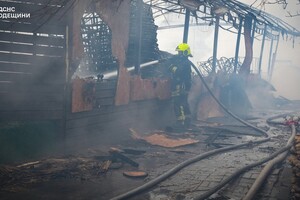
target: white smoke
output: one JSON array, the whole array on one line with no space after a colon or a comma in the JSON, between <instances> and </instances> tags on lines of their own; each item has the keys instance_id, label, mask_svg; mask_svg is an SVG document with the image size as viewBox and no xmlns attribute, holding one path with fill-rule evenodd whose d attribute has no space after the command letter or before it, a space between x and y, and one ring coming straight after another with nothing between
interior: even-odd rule
<instances>
[{"instance_id":1,"label":"white smoke","mask_svg":"<svg viewBox=\"0 0 300 200\"><path fill-rule=\"evenodd\" d=\"M277 55L277 61L275 65L272 82L277 90L277 95L280 95L290 99L300 99L299 81L300 79L300 38L284 37L280 37ZM189 32L188 42L191 47L191 50L194 57L190 60L195 63L202 61L206 61L208 58L212 57L213 51L214 26L191 26ZM289 12L294 13L300 10L300 6L297 2L297 0L291 0L285 10L283 9L281 5L266 5L263 10L279 18L288 23L300 31L300 17L286 17ZM175 54L175 49L178 44L182 42L183 36L183 27L179 28L162 30L158 30L158 42L160 50L163 50ZM217 57L234 57L235 53L236 35L224 30L219 29L219 36ZM184 23L184 15L173 14L157 19L155 23L160 27L161 26ZM267 73L271 42L268 39L265 43L262 66L262 77L267 79ZM257 38L259 39L254 41L254 47L253 56L259 58L260 54L262 37L261 36ZM244 57L245 55L244 37L241 38L239 57ZM251 0L243 0L244 3L250 5L255 1ZM191 23L195 23L195 19L191 17ZM276 44L275 42L272 49L275 49ZM258 68L257 67L254 62L254 68ZM257 7L258 3L253 6ZM200 22L204 21L198 20Z\"/></svg>"}]
</instances>

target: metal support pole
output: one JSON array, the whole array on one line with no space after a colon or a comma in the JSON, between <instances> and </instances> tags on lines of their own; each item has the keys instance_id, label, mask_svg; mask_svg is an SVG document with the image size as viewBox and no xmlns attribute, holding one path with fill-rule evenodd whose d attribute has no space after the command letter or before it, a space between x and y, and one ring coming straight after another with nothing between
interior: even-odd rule
<instances>
[{"instance_id":1,"label":"metal support pole","mask_svg":"<svg viewBox=\"0 0 300 200\"><path fill-rule=\"evenodd\" d=\"M236 44L235 58L234 65L234 73L238 72L237 71L238 58L239 54L240 40L241 36L241 32L243 24L243 18L240 18L239 22L240 21L238 29L238 32Z\"/></svg>"},{"instance_id":2,"label":"metal support pole","mask_svg":"<svg viewBox=\"0 0 300 200\"><path fill-rule=\"evenodd\" d=\"M239 73L244 75L246 78L250 73L251 69L251 65L253 58L253 49L251 35L253 17L249 15L246 15L244 19L244 32L245 50L245 57L242 65L239 71Z\"/></svg>"},{"instance_id":3,"label":"metal support pole","mask_svg":"<svg viewBox=\"0 0 300 200\"><path fill-rule=\"evenodd\" d=\"M72 39L73 39L71 35L69 34L70 32L70 27L66 25L65 30L65 77L64 83L63 98L63 110L61 124L63 144L63 150L65 153L66 147L66 141L67 121L67 116L71 109L71 103L72 99L70 93L70 78L71 80L70 71L70 62L72 54L70 53L72 52L70 46L71 45L73 44ZM72 22L70 26L72 27Z\"/></svg>"},{"instance_id":4,"label":"metal support pole","mask_svg":"<svg viewBox=\"0 0 300 200\"><path fill-rule=\"evenodd\" d=\"M136 10L137 28L137 32L136 49L137 47L136 52L135 69L135 74L140 74L141 55L141 51L142 35L142 26L143 18L142 14L143 6L143 0L137 0Z\"/></svg>"},{"instance_id":5,"label":"metal support pole","mask_svg":"<svg viewBox=\"0 0 300 200\"><path fill-rule=\"evenodd\" d=\"M212 72L216 72L216 67L217 55L218 41L219 25L219 17L217 15L216 19L215 26L214 41L213 54Z\"/></svg>"},{"instance_id":6,"label":"metal support pole","mask_svg":"<svg viewBox=\"0 0 300 200\"><path fill-rule=\"evenodd\" d=\"M188 39L189 28L190 12L187 8L186 10L185 17L184 30L183 39L183 43L187 43Z\"/></svg>"},{"instance_id":7,"label":"metal support pole","mask_svg":"<svg viewBox=\"0 0 300 200\"><path fill-rule=\"evenodd\" d=\"M254 20L252 28L251 41L253 47L255 35L256 25L256 20Z\"/></svg>"},{"instance_id":8,"label":"metal support pole","mask_svg":"<svg viewBox=\"0 0 300 200\"><path fill-rule=\"evenodd\" d=\"M277 53L279 42L279 38L280 40L279 35L277 39L277 44L276 45L274 55L273 53L271 68L270 66L271 70L270 68L269 82L271 82L272 77L275 64Z\"/></svg>"},{"instance_id":9,"label":"metal support pole","mask_svg":"<svg viewBox=\"0 0 300 200\"><path fill-rule=\"evenodd\" d=\"M261 75L261 69L262 65L263 53L264 48L265 40L267 29L267 25L265 25L264 30L262 42L260 54L259 67L259 75Z\"/></svg>"},{"instance_id":10,"label":"metal support pole","mask_svg":"<svg viewBox=\"0 0 300 200\"><path fill-rule=\"evenodd\" d=\"M272 39L271 42L270 50L269 54L268 69L268 76L270 76L271 61L273 48L273 43L274 39Z\"/></svg>"}]
</instances>

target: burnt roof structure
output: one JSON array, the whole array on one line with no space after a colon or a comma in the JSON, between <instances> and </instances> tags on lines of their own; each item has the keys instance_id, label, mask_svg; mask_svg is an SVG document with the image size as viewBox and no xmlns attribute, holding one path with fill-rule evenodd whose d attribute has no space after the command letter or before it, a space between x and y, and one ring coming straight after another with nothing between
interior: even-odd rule
<instances>
[{"instance_id":1,"label":"burnt roof structure","mask_svg":"<svg viewBox=\"0 0 300 200\"><path fill-rule=\"evenodd\" d=\"M254 38L262 36L261 42L262 40L259 62L258 73L261 74L262 68L262 63L265 41L270 39L271 43L268 68L269 79L271 78L276 58L278 44L280 35L294 38L300 36L300 31L282 20L263 11L236 0L146 0L146 3L152 7L154 18L157 18L168 13L176 13L185 15L183 42L187 42L188 36L189 23L190 15L196 18L196 22L198 23L198 19L203 20L205 25L215 25L214 38L214 43L211 67L213 73L216 69L217 61L218 33L220 28L237 34L236 51L234 61L234 73L241 73L250 74L250 68L253 57L253 46ZM237 71L237 65L239 54L239 50L241 35L244 35L246 53L244 61L239 71ZM274 52L273 45L273 41L277 41ZM225 23L227 27L223 27Z\"/></svg>"},{"instance_id":2,"label":"burnt roof structure","mask_svg":"<svg viewBox=\"0 0 300 200\"><path fill-rule=\"evenodd\" d=\"M288 24L282 20L263 11L256 8L250 6L239 1L233 0L168 0L148 0L145 2L152 6L154 18L156 18L167 13L171 12L181 14L185 14L185 8L190 10L197 19L201 19L207 21L215 20L214 17L219 15L221 20L233 26L227 30L233 30L238 28L242 18L249 16L255 21L256 25L255 32L263 35L264 29L264 25L267 25L268 29L268 33L267 37L271 37L280 33L299 37L300 33L297 29Z\"/></svg>"}]
</instances>

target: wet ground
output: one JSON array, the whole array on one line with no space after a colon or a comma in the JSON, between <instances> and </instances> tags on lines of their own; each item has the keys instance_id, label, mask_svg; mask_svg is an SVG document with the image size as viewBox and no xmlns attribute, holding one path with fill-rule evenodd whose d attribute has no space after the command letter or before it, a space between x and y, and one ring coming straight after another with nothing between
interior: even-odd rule
<instances>
[{"instance_id":1,"label":"wet ground","mask_svg":"<svg viewBox=\"0 0 300 200\"><path fill-rule=\"evenodd\" d=\"M149 144L144 141L135 140L129 137L123 138L120 143L115 142L114 147L121 149L132 149L146 151L139 155L125 154L131 159L140 164L138 168L125 163L118 167L111 166L106 173L86 173L79 175L77 174L72 177L58 177L45 181L32 181L32 183L14 185L14 190L8 190L4 187L1 188L0 195L0 199L96 199L109 199L137 187L158 176L187 159L214 149L240 143L263 138L260 134L246 127L232 119L226 118L219 118L204 122L195 122L193 130L183 133L167 133L175 138L178 137L198 139L200 143L174 148L166 148ZM251 147L244 148L227 152L213 156L195 163L183 169L173 176L147 191L130 199L173 200L177 200L192 199L207 191L241 167L266 157L278 149L284 146L290 135L290 128L282 126L275 127L267 125L265 121L269 117L291 111L289 110L282 110L278 111L267 111L253 112L247 121L263 129L267 130L272 139L270 142ZM289 184L291 173L290 167L286 162L275 168L272 173L255 199L277 199L284 200L290 199L289 188ZM242 199L249 189L263 167L259 166L245 173L222 189L214 196L210 199ZM106 156L110 147L112 147L107 144L99 144L99 146L94 146L73 157L79 156L87 158L104 157ZM147 178L129 178L124 176L123 171L140 170L148 173ZM127 130L125 134L130 134Z\"/></svg>"}]
</instances>

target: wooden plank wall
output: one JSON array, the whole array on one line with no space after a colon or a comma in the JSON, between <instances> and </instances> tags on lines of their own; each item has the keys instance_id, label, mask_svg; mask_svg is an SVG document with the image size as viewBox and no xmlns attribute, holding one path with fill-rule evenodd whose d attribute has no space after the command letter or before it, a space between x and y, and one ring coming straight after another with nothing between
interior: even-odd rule
<instances>
[{"instance_id":1,"label":"wooden plank wall","mask_svg":"<svg viewBox=\"0 0 300 200\"><path fill-rule=\"evenodd\" d=\"M112 145L114 143L118 143L122 139L130 137L129 128L147 128L152 129L160 127L164 127L169 124L174 120L172 105L169 100L161 100L155 99L139 101L132 101L130 104L121 106L114 106L114 100L117 83L111 80L110 81L98 82L93 85L95 104L92 111L86 111L70 113L67 116L65 140L65 149L70 152L79 150L83 148L89 148L95 145L99 145L99 141L100 139L103 145L104 143Z\"/></svg>"},{"instance_id":2,"label":"wooden plank wall","mask_svg":"<svg viewBox=\"0 0 300 200\"><path fill-rule=\"evenodd\" d=\"M56 21L56 23L49 23L55 19L50 17L52 12L58 9L60 5L48 5L46 0L28 1L19 1L9 2L4 0L0 0L1 7L15 7L15 13L29 13L31 18L11 19L0 19L0 120L31 120L54 119L61 119L63 115L63 99L65 79L65 22L61 21Z\"/></svg>"},{"instance_id":3,"label":"wooden plank wall","mask_svg":"<svg viewBox=\"0 0 300 200\"><path fill-rule=\"evenodd\" d=\"M99 145L99 139L103 145L105 143L110 145L117 144L125 138L130 139L129 128L133 128L138 130L142 128L143 129L153 130L161 128L161 129L172 123L172 120L175 120L172 111L170 100L166 100L162 101L158 100L148 100L144 101L131 102L130 104L121 106L106 105L92 111L75 113L68 115L65 142L65 149L68 151L76 151L82 148L89 148L95 145Z\"/></svg>"},{"instance_id":4,"label":"wooden plank wall","mask_svg":"<svg viewBox=\"0 0 300 200\"><path fill-rule=\"evenodd\" d=\"M97 83L95 86L95 97L96 105L95 107L99 109L100 108L104 106L110 106L114 105L114 101L116 90L116 84L117 84L116 80L109 80L109 81Z\"/></svg>"},{"instance_id":5,"label":"wooden plank wall","mask_svg":"<svg viewBox=\"0 0 300 200\"><path fill-rule=\"evenodd\" d=\"M59 5L57 2L73 2L75 1L23 0L16 0L12 1L0 0L1 6L14 7L17 12L31 14L31 19L0 19L0 121L7 120L25 120L62 119L64 115L64 95L65 73L65 39L66 22L63 21L65 12L58 9L61 7L71 8L72 6ZM99 83L96 87L96 101L98 105L94 110L85 112L73 113L68 109L65 135L67 140L81 142L81 138L94 134L102 136L101 131L106 131L110 129L126 130L133 125L152 124L157 121L162 123L163 109L168 116L170 104L156 100L138 101L122 106L114 106L114 101L116 84L109 84ZM52 5L48 5L49 2L57 4ZM55 13L54 18L51 14ZM166 116L165 119L171 119Z\"/></svg>"}]
</instances>

